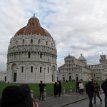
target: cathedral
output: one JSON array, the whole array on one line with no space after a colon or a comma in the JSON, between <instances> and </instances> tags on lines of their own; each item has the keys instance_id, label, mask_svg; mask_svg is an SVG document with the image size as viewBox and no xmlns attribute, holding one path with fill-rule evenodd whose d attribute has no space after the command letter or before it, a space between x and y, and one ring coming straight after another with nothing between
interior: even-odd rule
<instances>
[{"instance_id":1,"label":"cathedral","mask_svg":"<svg viewBox=\"0 0 107 107\"><path fill-rule=\"evenodd\" d=\"M64 58L65 63L61 66L58 69L58 80L64 81L79 80L87 81L91 79L99 80L102 81L100 80L105 80L107 77L107 60L106 55L100 55L99 63L97 64L92 64L94 65L87 64L87 61L85 57L81 54L79 58L75 58L74 56L69 55Z\"/></svg>"},{"instance_id":2,"label":"cathedral","mask_svg":"<svg viewBox=\"0 0 107 107\"><path fill-rule=\"evenodd\" d=\"M48 31L42 27L41 26L38 18L34 16L28 20L28 21L27 25L16 32L16 34L11 38L10 43L8 48L7 57L7 82L14 83L38 83L41 81L45 82L46 83L51 83L57 81L57 61L56 63L57 56L57 52L55 42L54 40Z\"/></svg>"}]
</instances>

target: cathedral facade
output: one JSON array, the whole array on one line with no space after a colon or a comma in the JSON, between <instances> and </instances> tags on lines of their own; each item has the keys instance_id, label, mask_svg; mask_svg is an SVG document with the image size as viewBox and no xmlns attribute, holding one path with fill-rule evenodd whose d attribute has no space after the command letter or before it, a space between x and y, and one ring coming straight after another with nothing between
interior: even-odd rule
<instances>
[{"instance_id":1,"label":"cathedral facade","mask_svg":"<svg viewBox=\"0 0 107 107\"><path fill-rule=\"evenodd\" d=\"M57 61L56 63L57 56L57 52L55 42L51 35L50 34L46 29L42 28L39 22L39 19L34 16L31 18L30 18L27 25L19 30L11 39L10 42L8 49L7 58L7 82L26 83L38 83L41 81L48 83L55 82L57 79Z\"/></svg>"},{"instance_id":2,"label":"cathedral facade","mask_svg":"<svg viewBox=\"0 0 107 107\"><path fill-rule=\"evenodd\" d=\"M95 64L93 65L87 64L87 61L83 55L82 56L82 53L78 59L73 56L69 55L64 58L65 63L61 66L58 69L58 80L64 81L79 80L87 81L91 79L100 80L105 80L107 77L107 62L106 55L100 55L99 64Z\"/></svg>"}]
</instances>

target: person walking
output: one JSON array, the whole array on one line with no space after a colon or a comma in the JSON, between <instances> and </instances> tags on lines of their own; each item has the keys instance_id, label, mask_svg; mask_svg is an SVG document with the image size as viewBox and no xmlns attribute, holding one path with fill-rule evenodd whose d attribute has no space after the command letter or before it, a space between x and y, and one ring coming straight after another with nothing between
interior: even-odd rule
<instances>
[{"instance_id":1,"label":"person walking","mask_svg":"<svg viewBox=\"0 0 107 107\"><path fill-rule=\"evenodd\" d=\"M54 96L56 97L58 94L58 85L56 81L54 84Z\"/></svg>"},{"instance_id":2,"label":"person walking","mask_svg":"<svg viewBox=\"0 0 107 107\"><path fill-rule=\"evenodd\" d=\"M76 80L76 92L79 92L79 80Z\"/></svg>"},{"instance_id":3,"label":"person walking","mask_svg":"<svg viewBox=\"0 0 107 107\"><path fill-rule=\"evenodd\" d=\"M100 88L99 84L95 81L93 81L94 91L94 104L96 104L96 96L99 98L101 103L102 103L102 100L99 93L100 89Z\"/></svg>"},{"instance_id":4,"label":"person walking","mask_svg":"<svg viewBox=\"0 0 107 107\"><path fill-rule=\"evenodd\" d=\"M105 97L105 107L107 107L107 78L101 85L102 90L103 89Z\"/></svg>"},{"instance_id":5,"label":"person walking","mask_svg":"<svg viewBox=\"0 0 107 107\"><path fill-rule=\"evenodd\" d=\"M39 96L39 100L42 100L43 102L44 98L44 87L47 85L45 84L41 81L40 81L39 85L39 89L40 95Z\"/></svg>"},{"instance_id":6,"label":"person walking","mask_svg":"<svg viewBox=\"0 0 107 107\"><path fill-rule=\"evenodd\" d=\"M85 87L86 87L86 92L89 98L89 107L93 107L93 105L92 101L94 93L94 89L93 82L91 80L89 81L88 82Z\"/></svg>"},{"instance_id":7,"label":"person walking","mask_svg":"<svg viewBox=\"0 0 107 107\"><path fill-rule=\"evenodd\" d=\"M60 81L58 81L58 87L57 85L58 89L58 95L60 98L62 91L62 86Z\"/></svg>"},{"instance_id":8,"label":"person walking","mask_svg":"<svg viewBox=\"0 0 107 107\"><path fill-rule=\"evenodd\" d=\"M84 85L82 81L82 79L79 84L79 93L82 94L83 94L84 89Z\"/></svg>"}]
</instances>

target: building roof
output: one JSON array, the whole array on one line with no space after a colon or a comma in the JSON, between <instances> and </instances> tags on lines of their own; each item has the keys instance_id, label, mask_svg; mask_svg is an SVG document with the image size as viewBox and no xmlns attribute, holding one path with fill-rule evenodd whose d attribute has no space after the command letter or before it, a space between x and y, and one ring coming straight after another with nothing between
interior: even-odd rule
<instances>
[{"instance_id":1,"label":"building roof","mask_svg":"<svg viewBox=\"0 0 107 107\"><path fill-rule=\"evenodd\" d=\"M73 56L69 55L65 57L65 61L66 59L70 60L74 60L76 58Z\"/></svg>"},{"instance_id":2,"label":"building roof","mask_svg":"<svg viewBox=\"0 0 107 107\"><path fill-rule=\"evenodd\" d=\"M81 54L79 58L77 59L81 61L86 61L85 57Z\"/></svg>"},{"instance_id":3,"label":"building roof","mask_svg":"<svg viewBox=\"0 0 107 107\"><path fill-rule=\"evenodd\" d=\"M25 35L29 35L34 34L42 36L50 36L51 37L50 33L45 29L41 27L40 22L39 24L39 19L36 17L34 16L30 18L26 26L22 28L18 31L17 32L15 35L16 36Z\"/></svg>"}]
</instances>

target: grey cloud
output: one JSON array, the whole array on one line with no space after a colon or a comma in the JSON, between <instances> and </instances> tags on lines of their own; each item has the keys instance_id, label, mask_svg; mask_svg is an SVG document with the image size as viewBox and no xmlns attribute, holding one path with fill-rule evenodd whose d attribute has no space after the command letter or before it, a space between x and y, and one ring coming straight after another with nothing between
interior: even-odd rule
<instances>
[{"instance_id":1,"label":"grey cloud","mask_svg":"<svg viewBox=\"0 0 107 107\"><path fill-rule=\"evenodd\" d=\"M38 0L22 0L24 1L18 0L9 0L11 1L5 0L1 0L0 5L0 14L1 12L0 18L1 22L0 31L0 41L1 45L0 49L2 50L2 52L0 51L0 59L2 59L2 56L6 63L6 58L3 56L7 54L6 53L10 39L20 28L26 25L27 21L32 15L34 13L36 13L36 15L40 20L42 26L46 27L46 29L50 32L54 39L55 39L58 51L58 66L60 65L62 61L62 57L68 55L70 53L76 56L77 57L79 56L81 52L90 60L95 57L98 52L102 51L106 54L107 54L106 50L107 42L107 35L106 37L107 31L107 5L106 7L107 2L106 0L102 1L102 0L74 0L52 0L54 1L46 0L42 0L44 1ZM61 59L60 57L61 53L62 55Z\"/></svg>"}]
</instances>

